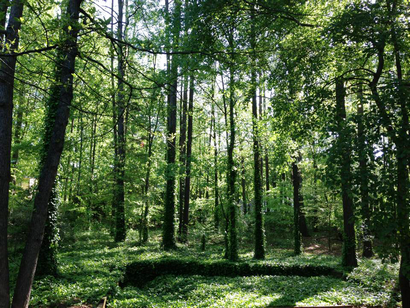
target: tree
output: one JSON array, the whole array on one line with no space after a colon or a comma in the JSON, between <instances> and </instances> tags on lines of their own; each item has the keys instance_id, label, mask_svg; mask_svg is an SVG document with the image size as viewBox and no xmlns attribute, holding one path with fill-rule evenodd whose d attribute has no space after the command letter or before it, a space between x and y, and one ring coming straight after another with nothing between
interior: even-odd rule
<instances>
[{"instance_id":1,"label":"tree","mask_svg":"<svg viewBox=\"0 0 410 308\"><path fill-rule=\"evenodd\" d=\"M346 119L345 100L345 93L344 80L341 78L337 78L336 83L336 119L339 137L338 138L338 147L340 158L340 174L342 190L344 231L343 236L343 256L342 263L346 266L357 266L356 251L356 242L354 224L355 219L353 211L353 204L351 188L352 187L351 180L352 182L351 167L351 150L349 142L349 130Z\"/></svg>"},{"instance_id":2,"label":"tree","mask_svg":"<svg viewBox=\"0 0 410 308\"><path fill-rule=\"evenodd\" d=\"M12 140L12 123L13 101L14 79L17 56L13 55L17 50L19 45L19 37L18 33L21 26L21 19L23 11L23 1L16 0L11 3L11 8L6 32L1 34L1 50L5 52L0 57L0 136L1 143L0 144L0 307L9 307L10 298L9 295L9 276L7 234L8 226L8 213L10 170L11 140ZM0 29L4 28L7 10L7 1L0 1Z\"/></svg>"},{"instance_id":3,"label":"tree","mask_svg":"<svg viewBox=\"0 0 410 308\"><path fill-rule=\"evenodd\" d=\"M163 246L165 250L167 250L175 248L174 222L175 206L175 199L174 195L175 189L175 172L176 140L176 124L177 102L177 89L178 57L174 54L172 57L172 64L169 60L167 61L170 66L168 73L170 86L168 96L168 104L167 108L168 112L167 125L167 153L166 157L167 163L167 168L165 176L166 180L165 207L163 230ZM173 13L172 25L170 25L169 16L169 5L168 0L166 0L167 22L170 29L168 44L170 45L172 36L172 46L169 46L174 50L178 46L180 31L180 23L181 5L180 1L176 1Z\"/></svg>"},{"instance_id":4,"label":"tree","mask_svg":"<svg viewBox=\"0 0 410 308\"><path fill-rule=\"evenodd\" d=\"M117 242L124 241L126 236L125 218L124 209L125 196L124 187L126 144L125 133L125 105L124 86L123 79L125 75L125 70L124 47L121 42L118 47L118 93L116 103L116 127L117 137L116 135L115 165L116 165L114 169L116 173L115 177L114 202L113 206L115 209L115 241ZM118 0L118 39L122 42L124 37L123 20L123 15L124 5L123 0Z\"/></svg>"},{"instance_id":5,"label":"tree","mask_svg":"<svg viewBox=\"0 0 410 308\"><path fill-rule=\"evenodd\" d=\"M294 209L294 252L296 256L302 253L302 236L300 228L301 210L300 211L301 206L301 202L300 198L301 194L301 178L300 171L296 162L292 162L292 176L294 191L293 195L294 199L293 205Z\"/></svg>"},{"instance_id":6,"label":"tree","mask_svg":"<svg viewBox=\"0 0 410 308\"><path fill-rule=\"evenodd\" d=\"M67 21L64 27L64 32L63 43L59 52L60 57L57 62L60 72L59 74L60 78L54 86L59 89L59 99L49 146L45 161L41 171L38 188L34 203L34 209L30 225L30 231L27 240L20 267L13 299L12 307L28 307L32 285L36 268L37 260L44 234L44 229L47 217L47 205L56 176L61 154L63 150L66 128L69 116L69 110L73 95L73 74L75 70L75 59L78 53L77 38L80 28L78 23L80 7L82 0L70 0L67 5L67 11L66 15Z\"/></svg>"},{"instance_id":7,"label":"tree","mask_svg":"<svg viewBox=\"0 0 410 308\"><path fill-rule=\"evenodd\" d=\"M188 117L187 138L186 161L186 173L184 189L184 204L183 213L182 236L183 240L187 241L188 232L189 214L190 197L191 183L191 171L192 149L193 120L193 116L194 108L193 110L194 96L194 80L193 76L190 77L189 96Z\"/></svg>"},{"instance_id":8,"label":"tree","mask_svg":"<svg viewBox=\"0 0 410 308\"><path fill-rule=\"evenodd\" d=\"M363 97L363 91L360 85L359 94L359 100L357 108L358 125L357 134L357 149L359 161L359 177L361 209L363 220L363 251L362 255L366 258L371 258L373 254L372 242L370 230L371 213L369 201L369 187L368 180L369 182L367 159L366 137L365 132L364 124Z\"/></svg>"}]
</instances>

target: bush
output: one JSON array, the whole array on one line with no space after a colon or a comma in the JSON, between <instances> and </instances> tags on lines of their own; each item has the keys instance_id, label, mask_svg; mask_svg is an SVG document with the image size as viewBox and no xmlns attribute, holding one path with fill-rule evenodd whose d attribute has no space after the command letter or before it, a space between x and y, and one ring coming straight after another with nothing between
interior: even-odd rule
<instances>
[{"instance_id":1,"label":"bush","mask_svg":"<svg viewBox=\"0 0 410 308\"><path fill-rule=\"evenodd\" d=\"M130 264L126 267L124 278L122 286L131 285L141 287L150 281L161 275L191 275L235 277L242 276L268 275L285 276L292 276L294 275L307 277L316 276L327 276L340 277L343 275L333 268L328 266L296 265L288 265L256 263L243 263L224 261L218 261L202 262L195 260L161 259L159 260L151 260L137 261Z\"/></svg>"}]
</instances>

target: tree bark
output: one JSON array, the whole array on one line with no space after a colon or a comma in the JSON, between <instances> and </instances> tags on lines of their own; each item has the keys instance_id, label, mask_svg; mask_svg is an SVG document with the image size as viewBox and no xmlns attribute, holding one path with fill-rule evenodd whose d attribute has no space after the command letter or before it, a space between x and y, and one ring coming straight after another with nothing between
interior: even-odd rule
<instances>
[{"instance_id":1,"label":"tree bark","mask_svg":"<svg viewBox=\"0 0 410 308\"><path fill-rule=\"evenodd\" d=\"M300 232L303 237L308 237L310 236L307 225L304 209L304 201L302 191L302 187L303 179L302 174L297 164L302 160L301 154L299 152L299 157L297 158L297 162L292 163L296 165L297 176L296 180L298 181L297 190L298 209L299 217L298 222L299 220L299 228Z\"/></svg>"},{"instance_id":2,"label":"tree bark","mask_svg":"<svg viewBox=\"0 0 410 308\"><path fill-rule=\"evenodd\" d=\"M342 261L343 265L353 267L357 266L355 237L353 204L351 186L351 148L349 142L349 134L346 121L345 98L345 93L344 80L339 77L336 81L336 118L339 136L338 140L340 163L340 173L342 190L343 212L344 229L343 240L343 256Z\"/></svg>"},{"instance_id":3,"label":"tree bark","mask_svg":"<svg viewBox=\"0 0 410 308\"><path fill-rule=\"evenodd\" d=\"M244 158L242 156L241 158L241 172L242 170L241 179L242 196L243 208L243 212L245 216L248 213L246 193L246 174Z\"/></svg>"},{"instance_id":4,"label":"tree bark","mask_svg":"<svg viewBox=\"0 0 410 308\"><path fill-rule=\"evenodd\" d=\"M177 96L177 83L178 59L175 53L172 57L171 67L169 73L171 86L169 90L167 111L168 115L167 124L167 153L166 184L165 205L163 231L163 247L166 251L175 248L174 222L175 208L175 200L174 196L175 190L175 169L176 143L175 137L176 133ZM178 44L180 31L180 21L181 5L180 1L176 1L175 4L172 31L168 31L171 37L171 33L174 39L172 43L174 47ZM169 16L169 4L167 0L165 2L167 12L167 16ZM167 22L169 26L169 17L167 17L168 21Z\"/></svg>"},{"instance_id":5,"label":"tree bark","mask_svg":"<svg viewBox=\"0 0 410 308\"><path fill-rule=\"evenodd\" d=\"M300 228L300 217L301 219L300 210L300 190L301 178L299 169L296 162L292 162L292 174L294 193L293 191L294 207L294 251L295 255L301 254L302 250L302 236Z\"/></svg>"},{"instance_id":6,"label":"tree bark","mask_svg":"<svg viewBox=\"0 0 410 308\"><path fill-rule=\"evenodd\" d=\"M230 261L237 261L239 256L238 255L238 246L237 233L236 220L237 212L236 214L235 193L236 174L237 172L234 163L235 129L235 119L234 115L235 111L234 84L234 70L232 66L229 68L230 74L230 85L229 89L230 93L229 100L229 133L228 152L227 172L228 204L228 217L229 221L228 234L228 242L229 244L228 257ZM231 36L230 41L231 47L233 43L233 39Z\"/></svg>"},{"instance_id":7,"label":"tree bark","mask_svg":"<svg viewBox=\"0 0 410 308\"><path fill-rule=\"evenodd\" d=\"M401 255L401 259L399 275L399 281L402 298L402 307L410 307L410 225L408 200L409 194L409 177L410 157L410 153L409 149L410 145L410 130L408 110L408 100L410 95L409 91L403 81L403 77L401 60L400 45L397 37L397 33L395 24L399 12L397 6L399 1L392 0L390 9L392 17L391 35L393 43L394 56L398 83L398 99L401 116L396 145L397 151L397 204L398 226Z\"/></svg>"},{"instance_id":8,"label":"tree bark","mask_svg":"<svg viewBox=\"0 0 410 308\"><path fill-rule=\"evenodd\" d=\"M47 205L56 176L58 167L63 149L66 127L68 122L70 107L73 96L73 76L75 68L75 59L78 52L77 42L77 37L79 30L77 24L79 16L79 11L82 0L70 0L67 9L67 14L70 19L70 25L64 26L65 37L61 52L64 56L60 63L59 68L61 71L59 83L53 86L58 87L60 95L49 147L45 162L40 175L38 189L34 203L34 208L27 240L20 267L15 290L12 307L17 308L27 308L29 304L31 290L37 263L38 256L43 238L45 224L47 216Z\"/></svg>"},{"instance_id":9,"label":"tree bark","mask_svg":"<svg viewBox=\"0 0 410 308\"><path fill-rule=\"evenodd\" d=\"M188 238L189 209L190 205L191 171L192 138L193 132L193 114L194 92L194 79L191 75L190 80L189 98L188 115L187 139L186 160L186 167L185 186L184 205L182 233L182 239L185 243Z\"/></svg>"},{"instance_id":10,"label":"tree bark","mask_svg":"<svg viewBox=\"0 0 410 308\"><path fill-rule=\"evenodd\" d=\"M0 57L0 159L0 307L10 307L9 286L9 277L8 254L7 238L8 220L9 184L11 175L10 170L12 130L13 96L15 68L16 66L16 56L4 57ZM18 32L21 26L20 20L23 10L23 1L15 0L12 4L6 33L3 39L10 44L9 50L5 51L12 54L18 49L19 39ZM7 12L7 2L2 0L1 5L2 12ZM1 26L4 27L6 14L1 21Z\"/></svg>"},{"instance_id":11,"label":"tree bark","mask_svg":"<svg viewBox=\"0 0 410 308\"><path fill-rule=\"evenodd\" d=\"M255 238L254 255L255 259L265 259L264 234L264 228L262 208L262 179L263 169L262 164L263 160L260 154L259 133L258 124L258 118L260 119L262 115L262 96L259 97L259 113L258 115L257 94L256 65L256 56L254 53L252 57L251 84L252 110L253 141L254 175L254 203L255 225L254 234ZM252 22L251 29L251 46L254 51L256 47L256 37L254 24ZM251 14L251 20L254 21L254 7L252 7Z\"/></svg>"},{"instance_id":12,"label":"tree bark","mask_svg":"<svg viewBox=\"0 0 410 308\"><path fill-rule=\"evenodd\" d=\"M363 223L363 251L362 255L366 258L371 258L373 255L372 243L370 230L370 226L371 217L369 201L369 195L368 180L369 182L368 171L366 149L366 140L363 117L364 117L363 106L363 97L362 90L360 87L359 92L359 101L357 109L358 125L358 144L359 168L360 193L361 201L361 208Z\"/></svg>"},{"instance_id":13,"label":"tree bark","mask_svg":"<svg viewBox=\"0 0 410 308\"><path fill-rule=\"evenodd\" d=\"M148 158L146 174L145 183L145 191L146 199L142 223L142 243L146 243L148 240L148 224L149 202L149 196L150 178L151 166L152 148L154 136L151 130L151 119L149 124L148 145Z\"/></svg>"},{"instance_id":14,"label":"tree bark","mask_svg":"<svg viewBox=\"0 0 410 308\"><path fill-rule=\"evenodd\" d=\"M185 178L186 170L186 127L187 129L186 117L188 101L188 84L187 77L185 77L185 81L183 85L184 87L181 107L180 128L180 136L179 143L180 157L179 155L180 169L179 192L179 228L178 230L179 238L182 242L183 225L184 215L183 216L184 206L185 186L186 176Z\"/></svg>"},{"instance_id":15,"label":"tree bark","mask_svg":"<svg viewBox=\"0 0 410 308\"><path fill-rule=\"evenodd\" d=\"M214 124L214 130L213 134L214 144L214 199L215 197L214 204L214 213L215 229L218 230L219 226L220 217L219 212L220 212L219 205L219 197L218 176L218 154L217 133L216 135L217 127L217 122L215 110L215 106L213 104L212 107L212 113Z\"/></svg>"},{"instance_id":16,"label":"tree bark","mask_svg":"<svg viewBox=\"0 0 410 308\"><path fill-rule=\"evenodd\" d=\"M125 171L125 149L126 145L125 134L125 124L124 120L125 110L124 84L122 80L125 75L124 45L119 44L118 49L118 75L122 78L118 80L118 92L116 104L117 110L117 149L116 153L117 155L116 182L114 191L115 199L115 241L118 242L124 241L126 236L124 205L125 199L124 181ZM117 36L120 41L123 41L124 34L123 25L123 13L124 5L123 0L118 0L118 32Z\"/></svg>"}]
</instances>

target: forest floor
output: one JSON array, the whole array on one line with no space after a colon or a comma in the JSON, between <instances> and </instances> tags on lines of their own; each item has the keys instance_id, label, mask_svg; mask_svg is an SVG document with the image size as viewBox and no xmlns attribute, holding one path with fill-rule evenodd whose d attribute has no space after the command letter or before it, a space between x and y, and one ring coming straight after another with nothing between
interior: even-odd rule
<instances>
[{"instance_id":1,"label":"forest floor","mask_svg":"<svg viewBox=\"0 0 410 308\"><path fill-rule=\"evenodd\" d=\"M221 260L224 248L220 244L222 237L215 236L210 242L205 252L200 251L199 245L180 245L176 251L164 252L159 245L159 233L153 234L149 243L143 246L138 245L137 232L130 232L125 243L115 244L109 234L100 231L82 233L76 236L76 241L62 248L59 255L59 277L44 277L35 281L32 294L31 307L86 308L94 307L102 297L108 297L108 307L124 308L129 307L260 307L338 305L352 305L358 307L398 307L398 292L396 280L398 269L398 264L384 264L379 260L360 260L360 266L349 273L345 272L344 278L322 276L312 277L288 276L213 277L164 275L158 277L141 288L129 286L123 288L118 285L123 278L125 266L134 261L170 258L192 260ZM342 271L340 264L340 256L326 254L327 247L322 239L306 239L306 252L300 256L293 256L291 250L268 248L266 261L253 261L251 248L243 244L244 249L240 251L240 262L258 262L264 264L278 264L282 266L303 265L325 265Z\"/></svg>"},{"instance_id":2,"label":"forest floor","mask_svg":"<svg viewBox=\"0 0 410 308\"><path fill-rule=\"evenodd\" d=\"M312 236L310 237L304 237L303 242L304 252L309 254L322 255L331 255L340 257L342 253L342 241L334 239L330 239L330 242L327 236L322 236L316 237ZM330 250L329 248L330 245Z\"/></svg>"}]
</instances>

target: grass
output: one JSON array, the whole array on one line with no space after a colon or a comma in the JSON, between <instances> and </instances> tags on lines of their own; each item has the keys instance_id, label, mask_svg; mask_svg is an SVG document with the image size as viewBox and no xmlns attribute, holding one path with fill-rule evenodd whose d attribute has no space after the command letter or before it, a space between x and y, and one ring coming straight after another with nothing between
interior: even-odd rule
<instances>
[{"instance_id":1,"label":"grass","mask_svg":"<svg viewBox=\"0 0 410 308\"><path fill-rule=\"evenodd\" d=\"M190 260L221 260L222 251L219 245L208 245L206 252L200 252L198 247L181 246L174 252L163 252L155 239L144 247L136 245L136 234L131 232L125 243L115 244L107 233L87 233L80 234L73 245L64 247L60 253L59 277L44 277L35 281L32 294L31 307L68 307L85 304L93 306L104 296L108 296L108 307L262 307L308 305L342 305L398 307L397 285L398 265L384 264L379 260L361 260L358 268L346 274L345 279L321 276L317 277L280 276L223 277L181 276L166 275L158 277L141 288L131 287L120 288L119 283L123 278L125 266L133 261L150 260L161 258L178 258ZM315 265L324 265L342 270L339 257L323 255L304 254L295 258L288 250L278 250L270 249L264 262L252 260L252 253L243 249L240 254L241 262L257 262L269 264L279 264L285 266L310 264Z\"/></svg>"}]
</instances>

